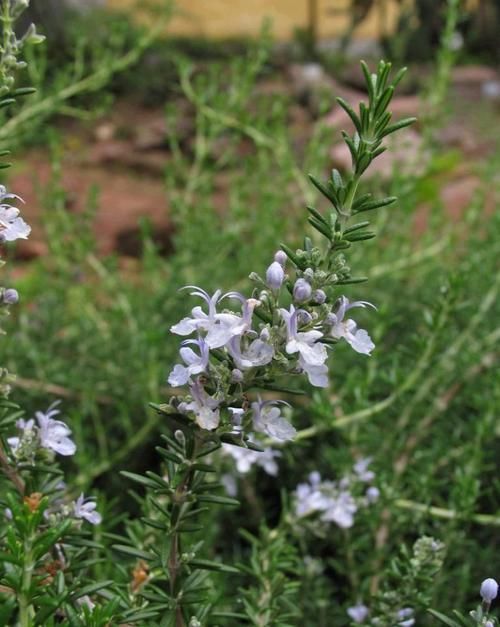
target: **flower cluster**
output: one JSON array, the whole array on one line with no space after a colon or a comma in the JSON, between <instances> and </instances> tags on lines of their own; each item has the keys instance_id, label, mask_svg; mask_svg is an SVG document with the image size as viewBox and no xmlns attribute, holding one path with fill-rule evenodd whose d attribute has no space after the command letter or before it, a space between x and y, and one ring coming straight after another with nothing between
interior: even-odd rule
<instances>
[{"instance_id":1,"label":"flower cluster","mask_svg":"<svg viewBox=\"0 0 500 627\"><path fill-rule=\"evenodd\" d=\"M391 625L395 627L412 627L415 623L414 612L413 608L407 607L395 611L392 617ZM348 608L347 613L354 623L368 624L364 622L369 618L370 611L368 607L361 603L359 604ZM381 621L377 618L372 618L370 622L371 625L379 625Z\"/></svg>"},{"instance_id":2,"label":"flower cluster","mask_svg":"<svg viewBox=\"0 0 500 627\"><path fill-rule=\"evenodd\" d=\"M263 279L254 273L250 276L256 286L250 299L238 292L223 293L218 289L212 296L199 287L189 286L190 295L201 299L204 304L193 307L190 315L171 327L171 332L184 337L195 336L183 341L180 350L180 359L168 376L168 383L173 387L189 386L188 395L171 398L170 410L187 416L203 429L233 436L233 443L242 444L245 435L252 431L283 441L294 439L295 429L283 415L285 401L256 398L252 400L248 395L249 389L279 389L281 378L304 374L311 385L322 388L328 386L328 349L343 339L358 353L369 355L375 346L368 333L347 315L354 308L374 307L366 301L350 302L346 296L331 298L332 287L340 279L334 268L328 273L321 269L322 261L318 248L308 252L298 250L297 254L307 266L303 270L293 261L293 281L285 272L288 256L282 251L277 252ZM239 311L224 305L232 302L239 302Z\"/></svg>"},{"instance_id":3,"label":"flower cluster","mask_svg":"<svg viewBox=\"0 0 500 627\"><path fill-rule=\"evenodd\" d=\"M364 458L355 463L352 471L337 481L322 480L319 472L314 472L309 475L309 482L298 484L295 493L295 515L299 520L317 514L321 523L333 523L342 528L349 528L353 526L355 515L360 508L368 506L378 500L380 494L378 488L373 485L366 487L375 477L374 471L369 470L370 458ZM364 485L361 496L357 496L360 485Z\"/></svg>"},{"instance_id":4,"label":"flower cluster","mask_svg":"<svg viewBox=\"0 0 500 627\"><path fill-rule=\"evenodd\" d=\"M4 185L0 185L0 243L14 241L18 239L27 239L31 231L31 227L21 218L19 209L6 202L6 200L15 199L19 200L23 202L21 198L15 194L8 193Z\"/></svg>"},{"instance_id":5,"label":"flower cluster","mask_svg":"<svg viewBox=\"0 0 500 627\"><path fill-rule=\"evenodd\" d=\"M23 419L18 420L16 425L21 432L19 436L11 437L7 440L16 459L20 459L33 461L36 454L39 449L49 450L64 456L72 456L76 451L76 444L70 439L71 431L65 423L59 420L54 419L60 412L56 407L58 403L56 402L47 409L46 413L39 411L35 413L35 419L30 419L26 421Z\"/></svg>"}]
</instances>

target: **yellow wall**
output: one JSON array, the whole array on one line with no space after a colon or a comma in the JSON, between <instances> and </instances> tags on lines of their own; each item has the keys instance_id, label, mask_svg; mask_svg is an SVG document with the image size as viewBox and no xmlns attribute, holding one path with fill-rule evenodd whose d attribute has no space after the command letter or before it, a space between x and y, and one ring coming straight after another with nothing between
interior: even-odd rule
<instances>
[{"instance_id":1,"label":"yellow wall","mask_svg":"<svg viewBox=\"0 0 500 627\"><path fill-rule=\"evenodd\" d=\"M176 14L170 25L169 31L174 34L215 38L246 36L253 36L259 33L264 17L272 18L272 30L274 37L281 40L290 38L296 28L306 28L308 0L176 0ZM318 0L318 32L320 39L338 36L344 33L349 24L349 14L350 0ZM384 31L391 31L396 23L397 7L395 0L386 0L377 2L377 7L371 11L368 17L356 31L355 35L359 37L372 37ZM141 4L134 0L107 0L112 7L127 9ZM167 0L154 0L159 4Z\"/></svg>"}]
</instances>

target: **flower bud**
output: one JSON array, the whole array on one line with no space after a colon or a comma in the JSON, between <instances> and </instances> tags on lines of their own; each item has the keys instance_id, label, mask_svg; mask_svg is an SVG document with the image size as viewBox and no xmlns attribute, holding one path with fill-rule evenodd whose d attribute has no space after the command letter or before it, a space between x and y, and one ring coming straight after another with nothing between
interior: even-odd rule
<instances>
[{"instance_id":1,"label":"flower bud","mask_svg":"<svg viewBox=\"0 0 500 627\"><path fill-rule=\"evenodd\" d=\"M18 291L12 288L8 288L10 289L5 289L2 295L2 299L5 304L11 305L16 304L19 300L19 296Z\"/></svg>"},{"instance_id":2,"label":"flower bud","mask_svg":"<svg viewBox=\"0 0 500 627\"><path fill-rule=\"evenodd\" d=\"M311 296L312 290L310 285L304 278L299 278L295 283L293 290L293 297L296 302L305 302L309 300Z\"/></svg>"},{"instance_id":3,"label":"flower bud","mask_svg":"<svg viewBox=\"0 0 500 627\"><path fill-rule=\"evenodd\" d=\"M287 256L285 252L281 250L280 250L275 253L274 257L274 261L278 263L283 267L285 267L287 259Z\"/></svg>"},{"instance_id":4,"label":"flower bud","mask_svg":"<svg viewBox=\"0 0 500 627\"><path fill-rule=\"evenodd\" d=\"M182 430L178 429L174 432L174 436L177 442L183 446L185 445L186 439L185 441L185 436Z\"/></svg>"},{"instance_id":5,"label":"flower bud","mask_svg":"<svg viewBox=\"0 0 500 627\"><path fill-rule=\"evenodd\" d=\"M238 383L242 382L244 377L242 372L238 369L233 369L231 373L231 381L234 383Z\"/></svg>"},{"instance_id":6,"label":"flower bud","mask_svg":"<svg viewBox=\"0 0 500 627\"><path fill-rule=\"evenodd\" d=\"M261 330L260 335L260 339L265 342L269 341L270 339L270 330L266 327L265 327Z\"/></svg>"},{"instance_id":7,"label":"flower bud","mask_svg":"<svg viewBox=\"0 0 500 627\"><path fill-rule=\"evenodd\" d=\"M304 272L304 278L309 281L312 281L314 277L314 272L312 268L307 268Z\"/></svg>"},{"instance_id":8,"label":"flower bud","mask_svg":"<svg viewBox=\"0 0 500 627\"><path fill-rule=\"evenodd\" d=\"M268 268L266 272L266 281L268 286L273 290L278 290L281 286L283 282L285 276L283 268L278 261L274 261Z\"/></svg>"},{"instance_id":9,"label":"flower bud","mask_svg":"<svg viewBox=\"0 0 500 627\"><path fill-rule=\"evenodd\" d=\"M495 579L491 578L486 578L482 583L480 587L480 594L482 598L485 603L490 603L497 597L498 591L498 584Z\"/></svg>"},{"instance_id":10,"label":"flower bud","mask_svg":"<svg viewBox=\"0 0 500 627\"><path fill-rule=\"evenodd\" d=\"M318 289L313 292L313 301L319 304L323 304L326 300L327 297L325 292L320 289Z\"/></svg>"},{"instance_id":11,"label":"flower bud","mask_svg":"<svg viewBox=\"0 0 500 627\"><path fill-rule=\"evenodd\" d=\"M372 486L367 489L366 494L366 498L369 503L373 503L377 501L380 495L380 491L376 486Z\"/></svg>"}]
</instances>

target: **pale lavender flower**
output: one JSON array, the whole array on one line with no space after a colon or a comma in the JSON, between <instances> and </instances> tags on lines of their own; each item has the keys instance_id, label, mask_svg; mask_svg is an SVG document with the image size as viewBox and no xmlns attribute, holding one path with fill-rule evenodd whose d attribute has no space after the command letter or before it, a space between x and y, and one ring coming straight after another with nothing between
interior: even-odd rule
<instances>
[{"instance_id":1,"label":"pale lavender flower","mask_svg":"<svg viewBox=\"0 0 500 627\"><path fill-rule=\"evenodd\" d=\"M13 288L3 290L2 299L5 304L12 305L18 303L19 299L19 295L17 291Z\"/></svg>"},{"instance_id":2,"label":"pale lavender flower","mask_svg":"<svg viewBox=\"0 0 500 627\"><path fill-rule=\"evenodd\" d=\"M278 403L288 405L288 403L281 401L262 401L252 402L253 420L253 426L256 431L264 433L274 439L282 441L291 440L295 437L296 429L285 419L281 415L280 409L276 406Z\"/></svg>"},{"instance_id":3,"label":"pale lavender flower","mask_svg":"<svg viewBox=\"0 0 500 627\"><path fill-rule=\"evenodd\" d=\"M94 525L100 524L102 520L101 514L96 511L96 503L93 498L89 498L85 499L83 494L83 492L73 504L74 516L77 518L86 520L90 523Z\"/></svg>"},{"instance_id":4,"label":"pale lavender flower","mask_svg":"<svg viewBox=\"0 0 500 627\"><path fill-rule=\"evenodd\" d=\"M356 623L363 623L367 617L369 613L368 607L363 604L358 604L358 605L347 608L347 613L352 620Z\"/></svg>"},{"instance_id":5,"label":"pale lavender flower","mask_svg":"<svg viewBox=\"0 0 500 627\"><path fill-rule=\"evenodd\" d=\"M74 454L76 450L76 444L69 438L71 431L65 423L61 421L52 419L52 416L58 415L60 411L54 408L53 404L45 413L36 411L35 416L38 422L40 443L43 448L50 449L64 456L69 456Z\"/></svg>"},{"instance_id":6,"label":"pale lavender flower","mask_svg":"<svg viewBox=\"0 0 500 627\"><path fill-rule=\"evenodd\" d=\"M254 465L261 467L269 476L277 476L278 472L278 466L276 462L277 458L281 457L281 452L268 448L261 452L250 449L228 444L223 444L223 451L227 454L232 457L235 462L237 471L242 474L247 474Z\"/></svg>"},{"instance_id":7,"label":"pale lavender flower","mask_svg":"<svg viewBox=\"0 0 500 627\"><path fill-rule=\"evenodd\" d=\"M356 307L365 307L369 306L375 308L371 303L364 301L355 301L351 303L345 296L341 296L337 313L330 313L329 320L332 326L330 332L333 338L338 339L344 338L356 352L369 355L375 346L366 330L357 328L355 321L351 319L344 320L346 314L348 310Z\"/></svg>"},{"instance_id":8,"label":"pale lavender flower","mask_svg":"<svg viewBox=\"0 0 500 627\"><path fill-rule=\"evenodd\" d=\"M368 482L372 481L375 477L375 473L367 468L372 461L372 457L366 457L359 460L355 463L353 468L354 472L359 480L363 482Z\"/></svg>"},{"instance_id":9,"label":"pale lavender flower","mask_svg":"<svg viewBox=\"0 0 500 627\"><path fill-rule=\"evenodd\" d=\"M20 210L4 202L7 199L17 199L23 201L20 197L14 194L7 193L5 186L0 185L0 231L1 241L14 241L18 239L27 239L31 231L31 227L19 216Z\"/></svg>"},{"instance_id":10,"label":"pale lavender flower","mask_svg":"<svg viewBox=\"0 0 500 627\"><path fill-rule=\"evenodd\" d=\"M178 323L172 326L170 330L173 333L184 336L189 335L196 331L202 331L206 333L204 339L209 348L219 348L225 345L238 331L235 327L241 323L241 318L233 314L217 313L216 308L218 302L223 298L222 293L219 289L211 296L204 290L195 286L188 286L182 289L193 289L190 295L197 296L203 299L208 306L208 314L204 312L200 306L194 307L191 312L191 317L185 317Z\"/></svg>"},{"instance_id":11,"label":"pale lavender flower","mask_svg":"<svg viewBox=\"0 0 500 627\"><path fill-rule=\"evenodd\" d=\"M294 301L302 303L307 301L311 298L312 290L311 286L304 278L298 278L294 285L293 292L293 297Z\"/></svg>"},{"instance_id":12,"label":"pale lavender flower","mask_svg":"<svg viewBox=\"0 0 500 627\"><path fill-rule=\"evenodd\" d=\"M308 483L302 483L297 486L295 493L295 514L299 517L304 517L324 509L326 503L326 499L317 487Z\"/></svg>"},{"instance_id":13,"label":"pale lavender flower","mask_svg":"<svg viewBox=\"0 0 500 627\"><path fill-rule=\"evenodd\" d=\"M354 499L350 492L346 491L342 491L335 497L330 497L327 502L327 505L320 519L325 522L333 522L342 528L350 528L354 523L354 516L357 512L358 508Z\"/></svg>"},{"instance_id":14,"label":"pale lavender flower","mask_svg":"<svg viewBox=\"0 0 500 627\"><path fill-rule=\"evenodd\" d=\"M308 313L303 310L296 310L292 304L289 311L281 308L280 313L285 322L287 331L287 337L286 352L289 354L299 353L299 365L306 373L311 384L317 387L328 387L328 381L327 375L328 369L324 362L327 360L327 351L325 346L318 341L323 335L320 331L314 330L303 332L298 332L298 316L307 317L311 318Z\"/></svg>"},{"instance_id":15,"label":"pale lavender flower","mask_svg":"<svg viewBox=\"0 0 500 627\"><path fill-rule=\"evenodd\" d=\"M219 401L207 394L200 382L197 379L190 387L190 392L193 400L188 403L183 402L179 406L179 410L184 413L193 412L195 416L196 423L203 429L210 430L217 428L220 421L219 408Z\"/></svg>"},{"instance_id":16,"label":"pale lavender flower","mask_svg":"<svg viewBox=\"0 0 500 627\"><path fill-rule=\"evenodd\" d=\"M230 341L227 346L228 351L233 359L235 364L239 369L244 370L249 368L262 366L270 363L274 355L274 348L269 344L259 339L253 340L242 352L241 345L242 340L241 336L235 336Z\"/></svg>"},{"instance_id":17,"label":"pale lavender flower","mask_svg":"<svg viewBox=\"0 0 500 627\"><path fill-rule=\"evenodd\" d=\"M282 265L278 261L274 261L267 269L266 274L266 282L269 288L273 290L279 290L284 280L285 276L284 270Z\"/></svg>"},{"instance_id":18,"label":"pale lavender flower","mask_svg":"<svg viewBox=\"0 0 500 627\"><path fill-rule=\"evenodd\" d=\"M397 618L401 620L397 623L397 627L412 627L415 623L415 619L413 618L414 612L413 608L403 608L397 612Z\"/></svg>"},{"instance_id":19,"label":"pale lavender flower","mask_svg":"<svg viewBox=\"0 0 500 627\"><path fill-rule=\"evenodd\" d=\"M182 342L182 346L179 352L181 357L186 365L177 364L168 377L168 383L174 387L185 385L192 376L205 372L207 368L209 359L209 347L201 337L199 340L187 340ZM198 346L200 353L195 353L188 345Z\"/></svg>"},{"instance_id":20,"label":"pale lavender flower","mask_svg":"<svg viewBox=\"0 0 500 627\"><path fill-rule=\"evenodd\" d=\"M372 486L367 489L367 490L365 494L366 500L367 498L368 503L372 504L376 502L379 499L380 495L380 491L376 486Z\"/></svg>"},{"instance_id":21,"label":"pale lavender flower","mask_svg":"<svg viewBox=\"0 0 500 627\"><path fill-rule=\"evenodd\" d=\"M496 580L492 578L487 578L481 583L480 590L480 594L482 598L485 603L490 603L497 597L498 591L499 586Z\"/></svg>"}]
</instances>

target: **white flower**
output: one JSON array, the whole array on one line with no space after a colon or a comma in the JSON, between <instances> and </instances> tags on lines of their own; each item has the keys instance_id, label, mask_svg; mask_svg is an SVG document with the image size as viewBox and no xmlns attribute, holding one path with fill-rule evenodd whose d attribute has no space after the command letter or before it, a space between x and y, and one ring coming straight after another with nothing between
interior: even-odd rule
<instances>
[{"instance_id":1,"label":"white flower","mask_svg":"<svg viewBox=\"0 0 500 627\"><path fill-rule=\"evenodd\" d=\"M278 472L278 466L275 459L280 457L281 453L270 448L266 448L263 452L224 443L223 446L223 451L232 457L236 464L236 468L240 474L246 474L251 471L252 466L256 465L262 468L265 472L271 476L277 476Z\"/></svg>"},{"instance_id":2,"label":"white flower","mask_svg":"<svg viewBox=\"0 0 500 627\"><path fill-rule=\"evenodd\" d=\"M327 374L328 369L324 362L326 361L328 355L325 345L317 341L324 335L319 331L313 330L302 332L298 332L298 315L301 314L310 317L308 313L302 310L296 310L292 304L289 311L281 308L280 313L285 322L287 331L287 337L286 352L289 354L299 353L299 364L303 371L305 371L311 384L317 387L328 387L328 381Z\"/></svg>"},{"instance_id":3,"label":"white flower","mask_svg":"<svg viewBox=\"0 0 500 627\"><path fill-rule=\"evenodd\" d=\"M353 468L354 472L359 480L363 482L368 482L372 481L375 477L375 473L367 468L370 464L373 458L369 457L367 458L362 458L356 462Z\"/></svg>"},{"instance_id":4,"label":"white flower","mask_svg":"<svg viewBox=\"0 0 500 627\"><path fill-rule=\"evenodd\" d=\"M23 201L20 197L14 194L7 193L5 186L0 185L0 241L13 241L19 239L26 239L31 232L31 228L19 215L19 210L4 202L5 199L17 199Z\"/></svg>"},{"instance_id":5,"label":"white flower","mask_svg":"<svg viewBox=\"0 0 500 627\"><path fill-rule=\"evenodd\" d=\"M282 441L290 440L294 438L297 430L286 420L281 415L280 408L275 406L277 403L288 404L283 401L263 401L259 400L258 402L253 402L251 406L253 411L253 425L255 430L259 432L264 433L272 438Z\"/></svg>"},{"instance_id":6,"label":"white flower","mask_svg":"<svg viewBox=\"0 0 500 627\"><path fill-rule=\"evenodd\" d=\"M367 489L365 496L367 500L367 502L371 504L376 502L379 499L380 495L380 491L376 486L372 486Z\"/></svg>"},{"instance_id":7,"label":"white flower","mask_svg":"<svg viewBox=\"0 0 500 627\"><path fill-rule=\"evenodd\" d=\"M358 605L347 608L347 613L352 620L356 623L363 623L367 617L369 613L368 607L363 604L358 604Z\"/></svg>"},{"instance_id":8,"label":"white flower","mask_svg":"<svg viewBox=\"0 0 500 627\"><path fill-rule=\"evenodd\" d=\"M190 387L190 392L193 400L188 403L183 402L179 406L179 410L184 413L191 412L195 413L195 420L200 427L207 430L211 430L218 427L220 420L219 410L218 407L220 403L214 398L208 395L199 381L195 381Z\"/></svg>"},{"instance_id":9,"label":"white flower","mask_svg":"<svg viewBox=\"0 0 500 627\"><path fill-rule=\"evenodd\" d=\"M357 328L355 321L351 319L344 320L345 315L348 310L352 308L369 306L375 308L371 303L364 301L357 301L350 303L346 296L341 296L338 311L329 315L329 318L332 326L330 332L333 338L338 339L344 338L356 352L369 355L375 346L366 330Z\"/></svg>"},{"instance_id":10,"label":"white flower","mask_svg":"<svg viewBox=\"0 0 500 627\"><path fill-rule=\"evenodd\" d=\"M354 523L354 516L358 508L354 499L349 491L342 491L335 497L329 499L327 507L321 517L321 520L325 522L333 522L342 528L350 528Z\"/></svg>"},{"instance_id":11,"label":"white flower","mask_svg":"<svg viewBox=\"0 0 500 627\"><path fill-rule=\"evenodd\" d=\"M39 433L40 443L43 448L50 449L62 455L67 456L73 455L76 450L76 444L67 436L71 436L71 431L64 422L52 419L52 416L60 414L59 410L55 409L53 404L45 413L36 411L35 416L39 425Z\"/></svg>"},{"instance_id":12,"label":"white flower","mask_svg":"<svg viewBox=\"0 0 500 627\"><path fill-rule=\"evenodd\" d=\"M168 383L174 387L185 385L192 375L200 374L205 371L208 365L209 357L209 351L208 346L204 340L200 338L199 340L187 340L183 342L179 352L181 357L187 366L177 364L168 377ZM199 355L195 353L192 349L187 346L189 343L198 347L200 351Z\"/></svg>"},{"instance_id":13,"label":"white flower","mask_svg":"<svg viewBox=\"0 0 500 627\"><path fill-rule=\"evenodd\" d=\"M401 620L397 623L397 627L412 627L415 623L415 619L413 618L414 612L413 608L403 608L397 612L397 618Z\"/></svg>"},{"instance_id":14,"label":"white flower","mask_svg":"<svg viewBox=\"0 0 500 627\"><path fill-rule=\"evenodd\" d=\"M241 350L241 336L235 336L230 341L227 346L228 351L233 359L236 367L242 370L265 365L271 362L275 351L271 345L257 338L250 343L246 349Z\"/></svg>"},{"instance_id":15,"label":"white flower","mask_svg":"<svg viewBox=\"0 0 500 627\"><path fill-rule=\"evenodd\" d=\"M84 519L94 525L100 524L102 520L102 516L96 511L96 505L95 500L91 498L85 499L83 493L79 497L73 504L74 512L74 516L80 519Z\"/></svg>"},{"instance_id":16,"label":"white flower","mask_svg":"<svg viewBox=\"0 0 500 627\"><path fill-rule=\"evenodd\" d=\"M190 295L201 297L208 304L208 314L204 312L200 306L194 307L191 313L192 317L186 317L176 324L171 327L171 332L182 336L189 335L195 331L202 331L206 333L205 340L209 348L218 348L224 346L231 338L234 335L233 328L241 319L237 316L233 314L218 314L215 307L222 297L222 292L218 289L211 298L208 293L204 290L195 286L188 286L183 289L193 289Z\"/></svg>"}]
</instances>

